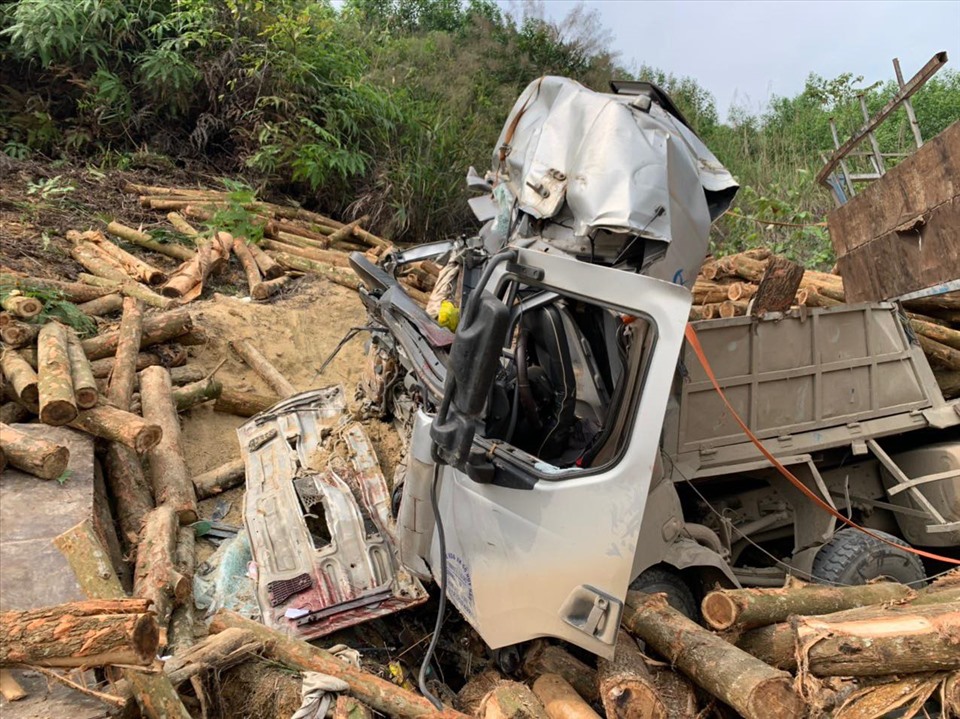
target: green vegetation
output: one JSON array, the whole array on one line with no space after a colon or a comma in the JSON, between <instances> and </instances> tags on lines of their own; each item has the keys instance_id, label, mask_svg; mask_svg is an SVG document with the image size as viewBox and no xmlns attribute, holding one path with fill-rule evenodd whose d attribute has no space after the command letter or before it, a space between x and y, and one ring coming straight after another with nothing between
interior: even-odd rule
<instances>
[{"instance_id":1,"label":"green vegetation","mask_svg":"<svg viewBox=\"0 0 960 719\"><path fill-rule=\"evenodd\" d=\"M619 66L596 12L579 7L558 24L543 19L542 8L529 3L522 18L505 15L494 0L347 0L341 5L299 0L22 0L0 8L0 61L8 71L0 88L0 150L13 158L84 156L102 169L128 167L138 156L168 155L203 161L223 172L241 176L261 195L285 193L328 213L370 215L376 231L407 241L432 240L473 227L462 180L469 165L488 168L498 133L515 98L527 83L545 72L572 77L599 90L613 77L652 79L669 91L697 131L746 187L733 215L717 226L718 252L767 243L808 263L825 264L833 259L820 222L833 201L813 180L822 151L832 146L828 118L834 116L843 135L862 122L855 94L864 89L872 111L894 92L893 83L863 89L852 75L829 79L811 76L804 91L792 98L774 98L763 115L739 110L722 123L713 97L694 80L645 66L632 73ZM924 136L930 138L955 120L960 103L960 73L942 71L914 100ZM884 152L907 150L912 140L904 117L886 122L878 136ZM54 182L36 191L46 196L70 191ZM230 187L242 205L246 187Z\"/></svg>"}]
</instances>

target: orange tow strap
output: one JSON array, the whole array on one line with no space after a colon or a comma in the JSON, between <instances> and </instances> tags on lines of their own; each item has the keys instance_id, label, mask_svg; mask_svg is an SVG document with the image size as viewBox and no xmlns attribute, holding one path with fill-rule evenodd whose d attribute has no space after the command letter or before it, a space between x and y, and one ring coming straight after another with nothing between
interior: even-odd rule
<instances>
[{"instance_id":1,"label":"orange tow strap","mask_svg":"<svg viewBox=\"0 0 960 719\"><path fill-rule=\"evenodd\" d=\"M709 362L706 357L695 330L691 324L686 324L685 335L711 383L733 418L751 441L776 470L816 505L843 523L860 531L871 537L891 546L928 559L960 566L960 560L943 556L893 542L859 525L839 512L810 489L784 466L760 441L753 433L732 406L721 388Z\"/></svg>"}]
</instances>

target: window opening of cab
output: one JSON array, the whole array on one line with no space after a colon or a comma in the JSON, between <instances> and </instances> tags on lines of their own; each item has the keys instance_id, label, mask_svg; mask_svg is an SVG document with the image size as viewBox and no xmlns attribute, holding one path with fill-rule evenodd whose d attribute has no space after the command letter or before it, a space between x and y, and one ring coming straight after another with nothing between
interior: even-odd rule
<instances>
[{"instance_id":1,"label":"window opening of cab","mask_svg":"<svg viewBox=\"0 0 960 719\"><path fill-rule=\"evenodd\" d=\"M542 475L536 468L537 461L565 470L563 477L577 476L577 470L594 471L616 463L624 450L657 334L649 320L563 294L559 289L524 284L512 278L498 286L496 294L516 311L503 354L504 361L489 400L484 436L514 459L525 463L531 473Z\"/></svg>"},{"instance_id":2,"label":"window opening of cab","mask_svg":"<svg viewBox=\"0 0 960 719\"><path fill-rule=\"evenodd\" d=\"M312 542L316 550L321 550L329 546L332 542L332 536L327 522L325 507L322 495L317 489L315 481L312 477L304 477L293 481L296 491L301 511Z\"/></svg>"}]
</instances>

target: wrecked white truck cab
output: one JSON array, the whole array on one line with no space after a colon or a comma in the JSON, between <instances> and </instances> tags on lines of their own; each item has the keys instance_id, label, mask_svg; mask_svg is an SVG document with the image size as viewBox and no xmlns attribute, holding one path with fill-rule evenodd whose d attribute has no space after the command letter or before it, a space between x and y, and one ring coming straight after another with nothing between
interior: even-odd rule
<instances>
[{"instance_id":1,"label":"wrecked white truck cab","mask_svg":"<svg viewBox=\"0 0 960 719\"><path fill-rule=\"evenodd\" d=\"M376 337L406 373L384 393L385 415L407 415L410 444L397 527L401 561L416 575L435 578L453 603L493 649L542 636L560 637L599 655L612 657L626 590L636 575L635 554L658 456L661 430L692 297L682 283L693 281L707 250L710 221L724 212L738 187L659 89L641 82L620 86L621 94L597 94L568 79L545 77L530 85L518 100L503 130L488 185L473 179L487 194L471 203L484 226L478 237L463 243L420 247L374 265L358 254L350 260L365 284L360 293L375 320L389 331ZM460 268L456 298L462 309L455 340L403 294L390 270L433 254Z\"/></svg>"}]
</instances>

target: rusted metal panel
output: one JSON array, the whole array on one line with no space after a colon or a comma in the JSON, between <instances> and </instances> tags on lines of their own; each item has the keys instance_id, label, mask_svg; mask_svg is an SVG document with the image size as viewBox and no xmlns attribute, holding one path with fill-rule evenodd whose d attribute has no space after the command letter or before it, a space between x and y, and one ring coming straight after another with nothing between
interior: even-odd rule
<instances>
[{"instance_id":1,"label":"rusted metal panel","mask_svg":"<svg viewBox=\"0 0 960 719\"><path fill-rule=\"evenodd\" d=\"M247 475L244 518L257 568L257 596L264 623L293 636L309 640L426 601L426 590L399 563L388 489L372 448L361 425L347 421L342 387L334 386L297 395L256 416L238 429Z\"/></svg>"}]
</instances>

